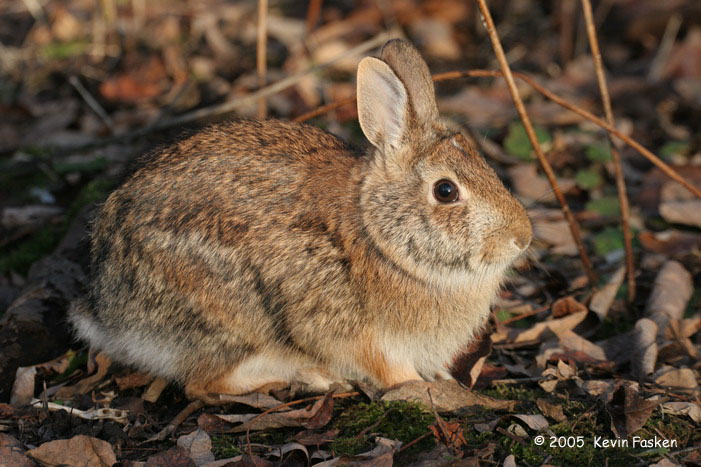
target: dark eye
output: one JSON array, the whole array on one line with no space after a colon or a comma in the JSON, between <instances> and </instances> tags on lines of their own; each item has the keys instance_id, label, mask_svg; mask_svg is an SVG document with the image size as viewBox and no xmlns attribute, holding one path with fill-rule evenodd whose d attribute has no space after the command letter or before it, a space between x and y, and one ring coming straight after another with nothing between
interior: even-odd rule
<instances>
[{"instance_id":1,"label":"dark eye","mask_svg":"<svg viewBox=\"0 0 701 467\"><path fill-rule=\"evenodd\" d=\"M436 200L442 203L450 203L454 202L458 200L459 192L457 187L452 181L445 179L441 179L435 183L434 188L434 196Z\"/></svg>"}]
</instances>

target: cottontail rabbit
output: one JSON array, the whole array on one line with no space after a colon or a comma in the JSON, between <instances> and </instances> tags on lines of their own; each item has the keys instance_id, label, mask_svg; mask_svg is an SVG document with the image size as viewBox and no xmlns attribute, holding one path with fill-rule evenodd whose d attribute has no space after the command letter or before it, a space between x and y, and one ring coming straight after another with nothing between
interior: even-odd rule
<instances>
[{"instance_id":1,"label":"cottontail rabbit","mask_svg":"<svg viewBox=\"0 0 701 467\"><path fill-rule=\"evenodd\" d=\"M357 80L359 125L375 149L365 154L316 127L279 121L242 121L215 125L154 155L108 198L95 221L92 237L92 284L86 297L74 303L69 314L79 337L124 363L183 384L189 397L207 400L210 393L242 394L275 382L300 382L320 392L336 381L363 380L383 389L409 380L450 378L451 364L486 321L507 267L530 245L531 225L524 209L462 135L449 132L439 119L433 85L426 62L408 42L393 39L382 48L381 59L366 57L359 64Z\"/></svg>"}]
</instances>

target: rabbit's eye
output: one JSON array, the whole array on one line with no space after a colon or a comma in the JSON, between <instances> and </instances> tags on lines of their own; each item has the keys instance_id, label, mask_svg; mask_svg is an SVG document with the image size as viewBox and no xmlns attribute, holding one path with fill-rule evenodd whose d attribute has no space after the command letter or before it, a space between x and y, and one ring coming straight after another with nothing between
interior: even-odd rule
<instances>
[{"instance_id":1,"label":"rabbit's eye","mask_svg":"<svg viewBox=\"0 0 701 467\"><path fill-rule=\"evenodd\" d=\"M458 188L452 181L445 179L441 179L435 183L434 188L434 196L436 200L442 203L450 203L454 202L458 200L459 192Z\"/></svg>"}]
</instances>

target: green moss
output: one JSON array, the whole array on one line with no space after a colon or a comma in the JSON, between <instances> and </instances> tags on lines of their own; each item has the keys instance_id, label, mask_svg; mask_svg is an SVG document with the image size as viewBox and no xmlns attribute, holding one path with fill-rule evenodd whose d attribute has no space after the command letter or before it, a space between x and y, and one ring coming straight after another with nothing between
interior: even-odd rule
<instances>
[{"instance_id":1,"label":"green moss","mask_svg":"<svg viewBox=\"0 0 701 467\"><path fill-rule=\"evenodd\" d=\"M71 222L83 207L89 204L103 200L113 186L113 182L102 179L95 179L85 185L76 196L67 211L66 219L61 224L46 224L27 238L0 249L0 274L14 271L20 274L25 274L33 263L54 250L62 238Z\"/></svg>"},{"instance_id":2,"label":"green moss","mask_svg":"<svg viewBox=\"0 0 701 467\"><path fill-rule=\"evenodd\" d=\"M12 247L4 248L0 251L0 273L6 273L10 271L14 271L20 274L24 275L33 263L51 252L58 244L64 231L64 226L46 225L37 231L27 239Z\"/></svg>"},{"instance_id":3,"label":"green moss","mask_svg":"<svg viewBox=\"0 0 701 467\"><path fill-rule=\"evenodd\" d=\"M41 54L48 59L59 60L70 58L74 56L82 54L90 46L89 42L82 40L73 40L75 41L61 42L53 42L42 47Z\"/></svg>"},{"instance_id":4,"label":"green moss","mask_svg":"<svg viewBox=\"0 0 701 467\"><path fill-rule=\"evenodd\" d=\"M68 215L69 219L73 219L83 207L90 204L100 202L105 200L108 194L114 186L113 182L105 179L97 178L87 183L80 191L74 199L68 210Z\"/></svg>"},{"instance_id":5,"label":"green moss","mask_svg":"<svg viewBox=\"0 0 701 467\"><path fill-rule=\"evenodd\" d=\"M216 459L225 459L244 454L244 452L238 444L239 437L226 434L220 434L211 436L212 444L212 451Z\"/></svg>"},{"instance_id":6,"label":"green moss","mask_svg":"<svg viewBox=\"0 0 701 467\"><path fill-rule=\"evenodd\" d=\"M545 393L540 389L536 387L526 387L522 385L512 385L498 384L493 387L479 392L497 399L523 401L530 401L534 402L538 398L542 398Z\"/></svg>"},{"instance_id":7,"label":"green moss","mask_svg":"<svg viewBox=\"0 0 701 467\"><path fill-rule=\"evenodd\" d=\"M355 455L373 448L375 436L381 436L386 438L399 440L406 444L428 432L428 426L435 421L434 415L421 405L414 402L402 401L376 401L369 403L359 403L345 408L335 420L333 426L341 431L331 445L331 449L338 455ZM432 437L428 437L401 454L407 457L426 449L434 444Z\"/></svg>"}]
</instances>

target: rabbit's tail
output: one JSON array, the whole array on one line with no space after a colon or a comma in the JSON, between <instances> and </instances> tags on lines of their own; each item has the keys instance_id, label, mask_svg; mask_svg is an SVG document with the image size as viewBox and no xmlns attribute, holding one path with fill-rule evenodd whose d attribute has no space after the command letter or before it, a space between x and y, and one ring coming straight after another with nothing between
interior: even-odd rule
<instances>
[{"instance_id":1,"label":"rabbit's tail","mask_svg":"<svg viewBox=\"0 0 701 467\"><path fill-rule=\"evenodd\" d=\"M79 298L72 302L69 309L67 318L73 329L77 339L89 342L91 346L100 347L100 343L104 341L106 336L101 323L100 323L86 298Z\"/></svg>"}]
</instances>

